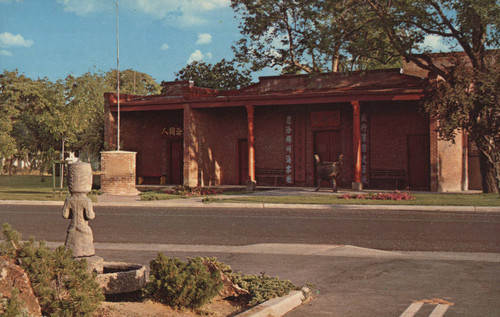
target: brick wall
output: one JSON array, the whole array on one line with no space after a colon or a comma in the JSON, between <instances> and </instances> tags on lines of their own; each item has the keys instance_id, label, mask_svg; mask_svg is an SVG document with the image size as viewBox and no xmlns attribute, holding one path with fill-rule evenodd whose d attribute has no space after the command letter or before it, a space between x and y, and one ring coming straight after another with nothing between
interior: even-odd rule
<instances>
[{"instance_id":1,"label":"brick wall","mask_svg":"<svg viewBox=\"0 0 500 317\"><path fill-rule=\"evenodd\" d=\"M121 113L121 141L123 150L137 152L137 176L143 177L153 183L159 183L159 178L166 173L167 167L167 141L162 134L163 129L173 126L182 127L182 110L172 110L170 111L125 112Z\"/></svg>"},{"instance_id":2,"label":"brick wall","mask_svg":"<svg viewBox=\"0 0 500 317\"><path fill-rule=\"evenodd\" d=\"M122 112L122 132L123 150L137 151L137 176L158 176L164 175L167 165L166 141L161 135L162 129L171 125L178 125L184 127L184 184L191 186L210 186L238 183L238 139L247 139L247 116L245 107L192 109L187 104L184 110L129 112ZM305 154L306 176L305 181L294 184L298 186L314 186L314 132L323 130L340 129L344 163L342 176L344 185L352 181L353 166L352 151L352 106L348 103L335 104L268 107L255 106L255 156L257 169L285 169L285 133L284 128L286 115L293 114L297 121L305 125ZM428 119L417 111L418 105L414 102L387 102L383 103L362 103L362 107L369 111L369 167L375 169L407 169L407 134L430 134ZM340 111L341 127L311 128L310 115L311 111L333 111ZM431 139L431 158L434 154Z\"/></svg>"},{"instance_id":3,"label":"brick wall","mask_svg":"<svg viewBox=\"0 0 500 317\"><path fill-rule=\"evenodd\" d=\"M371 103L367 105L369 110L369 166L370 170L403 170L408 178L408 135L425 135L429 136L429 119L418 111L418 103L414 102L391 102L389 103ZM422 164L432 164L429 158L427 162L422 162Z\"/></svg>"},{"instance_id":4,"label":"brick wall","mask_svg":"<svg viewBox=\"0 0 500 317\"><path fill-rule=\"evenodd\" d=\"M247 128L246 108L241 107L237 108L220 108L195 110L197 115L196 135L198 142L198 150L199 184L206 186L225 184L237 184L238 180L238 140L247 138Z\"/></svg>"}]
</instances>

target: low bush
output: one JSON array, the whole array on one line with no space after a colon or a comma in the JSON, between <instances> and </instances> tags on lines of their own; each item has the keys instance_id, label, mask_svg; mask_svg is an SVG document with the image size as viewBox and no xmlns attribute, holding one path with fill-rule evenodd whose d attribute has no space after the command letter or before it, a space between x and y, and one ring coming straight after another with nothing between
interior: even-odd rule
<instances>
[{"instance_id":1,"label":"low bush","mask_svg":"<svg viewBox=\"0 0 500 317\"><path fill-rule=\"evenodd\" d=\"M157 301L171 306L175 308L199 308L216 296L222 288L223 284L218 270L211 272L203 263L203 259L199 257L195 258L190 258L185 262L175 258L168 258L163 253L159 253L156 259L150 262L150 280L145 289L145 296Z\"/></svg>"},{"instance_id":2,"label":"low bush","mask_svg":"<svg viewBox=\"0 0 500 317\"><path fill-rule=\"evenodd\" d=\"M248 306L254 306L273 298L287 295L292 290L298 289L293 283L287 280L281 280L277 277L271 277L262 272L260 275L246 275L237 273L231 276L232 280L242 288L248 290L250 293L248 300Z\"/></svg>"},{"instance_id":3,"label":"low bush","mask_svg":"<svg viewBox=\"0 0 500 317\"><path fill-rule=\"evenodd\" d=\"M402 192L396 191L393 193L379 193L357 194L346 194L338 197L341 199L355 199L376 200L393 200L397 201L408 200L412 200L416 198L409 192Z\"/></svg>"},{"instance_id":4,"label":"low bush","mask_svg":"<svg viewBox=\"0 0 500 317\"><path fill-rule=\"evenodd\" d=\"M141 200L143 201L147 201L162 200L167 198L163 196L167 196L166 194L158 192L152 191L146 191L139 194Z\"/></svg>"},{"instance_id":5,"label":"low bush","mask_svg":"<svg viewBox=\"0 0 500 317\"><path fill-rule=\"evenodd\" d=\"M247 290L250 293L246 296L245 300L249 306L254 306L273 298L287 295L290 291L300 289L288 280L282 280L277 277L271 277L262 272L260 275L248 275L238 272L234 272L230 266L224 263L219 261L215 258L204 258L203 261L212 263L225 275L234 283L243 289Z\"/></svg>"},{"instance_id":6,"label":"low bush","mask_svg":"<svg viewBox=\"0 0 500 317\"><path fill-rule=\"evenodd\" d=\"M220 190L215 189L197 186L198 187L192 187L179 185L174 187L174 188L170 190L166 190L165 193L169 194L185 196L189 197L192 196L198 196L215 195L220 194L223 192Z\"/></svg>"},{"instance_id":7,"label":"low bush","mask_svg":"<svg viewBox=\"0 0 500 317\"><path fill-rule=\"evenodd\" d=\"M79 261L73 259L71 251L62 246L53 251L46 246L44 241L35 242L33 237L28 242L20 243L20 234L5 223L2 227L2 233L5 240L0 246L0 254L16 259L29 276L34 292L39 300L43 316L91 316L104 298L101 290L95 279L95 275L88 272L86 260Z\"/></svg>"},{"instance_id":8,"label":"low bush","mask_svg":"<svg viewBox=\"0 0 500 317\"><path fill-rule=\"evenodd\" d=\"M176 308L199 308L219 294L223 286L222 275L241 288L248 291L248 295L237 297L249 306L254 306L273 298L286 295L292 290L298 289L293 283L287 280L281 280L277 277L270 277L263 273L259 275L246 275L232 270L230 266L213 258L200 257L188 258L187 263L175 258L166 257L163 253L159 253L156 259L150 262L150 281L144 291L144 296Z\"/></svg>"}]
</instances>

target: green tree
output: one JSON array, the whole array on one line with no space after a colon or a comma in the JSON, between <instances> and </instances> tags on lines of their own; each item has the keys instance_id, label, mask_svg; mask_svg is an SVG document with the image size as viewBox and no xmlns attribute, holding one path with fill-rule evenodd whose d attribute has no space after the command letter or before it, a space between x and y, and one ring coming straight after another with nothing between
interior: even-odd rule
<instances>
[{"instance_id":1,"label":"green tree","mask_svg":"<svg viewBox=\"0 0 500 317\"><path fill-rule=\"evenodd\" d=\"M67 91L67 106L79 112L81 118L78 124L83 128L77 130L70 145L72 149L85 153L88 158L99 159L99 154L103 147L104 123L104 103L103 94L108 91L112 91L113 87L109 85L108 75L98 71L89 71L77 77L69 76L65 79L65 84Z\"/></svg>"},{"instance_id":2,"label":"green tree","mask_svg":"<svg viewBox=\"0 0 500 317\"><path fill-rule=\"evenodd\" d=\"M233 48L239 62L251 64L252 70L257 71L266 68L281 68L284 73L310 73L371 68L392 66L397 60L397 54L388 49L386 36L369 6L361 1L349 0L231 0L231 6L241 19L240 30L242 37Z\"/></svg>"},{"instance_id":3,"label":"green tree","mask_svg":"<svg viewBox=\"0 0 500 317\"><path fill-rule=\"evenodd\" d=\"M400 55L424 69L439 76L441 80L434 81L429 87L431 97L427 100L426 109L433 116L439 120L439 133L443 138L453 140L457 129L466 131L481 153L481 173L483 177L483 192L497 191L500 195L500 163L499 96L498 75L499 51L488 51L487 48L500 48L500 4L495 0L416 0L412 1L402 0L365 0L376 14L392 46ZM423 46L427 36L437 36L463 52L449 63L442 64L431 54L430 49Z\"/></svg>"},{"instance_id":4,"label":"green tree","mask_svg":"<svg viewBox=\"0 0 500 317\"><path fill-rule=\"evenodd\" d=\"M150 95L159 94L161 91L161 86L149 75L145 73L139 72L132 69L128 69L126 70L120 71L120 89L121 93L141 95ZM107 92L115 90L117 85L117 79L116 70L110 70L106 75Z\"/></svg>"},{"instance_id":5,"label":"green tree","mask_svg":"<svg viewBox=\"0 0 500 317\"><path fill-rule=\"evenodd\" d=\"M13 121L17 114L17 110L15 102L16 97L16 93L8 88L12 85L12 82L17 81L19 77L17 71L13 72L4 71L0 76L0 158L9 158L15 153L16 149L15 139L10 135L13 128Z\"/></svg>"},{"instance_id":6,"label":"green tree","mask_svg":"<svg viewBox=\"0 0 500 317\"><path fill-rule=\"evenodd\" d=\"M71 128L72 134L68 144L71 149L86 153L87 157L97 159L104 146L103 142L104 136L104 101L103 96L104 92L116 91L116 70L111 70L105 73L93 70L89 71L77 77L69 76L65 79L66 101L66 109L73 113L78 113L78 119L75 126ZM150 75L135 71L130 69L120 72L120 89L122 93L131 94L143 95L160 94L161 87Z\"/></svg>"},{"instance_id":7,"label":"green tree","mask_svg":"<svg viewBox=\"0 0 500 317\"><path fill-rule=\"evenodd\" d=\"M7 158L20 157L27 158L31 163L31 167L39 169L42 173L50 169L52 162L56 158L56 151L63 153L66 149L72 151L83 151L90 157L96 159L103 148L104 114L104 92L115 91L116 81L116 71L105 72L90 70L78 77L70 75L63 80L52 82L45 78L33 80L17 73L5 71L0 77L0 157ZM123 93L150 94L158 94L161 86L153 80L149 75L131 70L127 70L119 74Z\"/></svg>"},{"instance_id":8,"label":"green tree","mask_svg":"<svg viewBox=\"0 0 500 317\"><path fill-rule=\"evenodd\" d=\"M10 140L15 140L15 144L10 143L10 155L21 157L27 156L28 160L31 161L33 166L42 159L41 154L54 146L54 139L46 133L43 122L47 118L43 111L44 107L49 105L51 101L47 98L52 96L48 90L50 85L47 79L33 80L17 73L17 71L11 72L4 71L1 78L2 84L0 98L0 103L3 109L10 109L9 120L3 121L8 127Z\"/></svg>"},{"instance_id":9,"label":"green tree","mask_svg":"<svg viewBox=\"0 0 500 317\"><path fill-rule=\"evenodd\" d=\"M215 64L208 64L202 61L195 61L185 67L175 74L177 80L190 80L194 81L195 86L200 87L222 90L235 89L241 88L250 84L252 79L248 70L239 70L235 67L234 62L223 59L221 61Z\"/></svg>"}]
</instances>

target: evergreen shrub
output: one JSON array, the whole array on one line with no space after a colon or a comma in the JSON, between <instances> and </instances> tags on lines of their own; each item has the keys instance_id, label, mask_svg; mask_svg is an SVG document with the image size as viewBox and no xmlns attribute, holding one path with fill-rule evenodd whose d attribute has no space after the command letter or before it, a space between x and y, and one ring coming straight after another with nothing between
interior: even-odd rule
<instances>
[{"instance_id":1,"label":"evergreen shrub","mask_svg":"<svg viewBox=\"0 0 500 317\"><path fill-rule=\"evenodd\" d=\"M175 308L191 308L195 309L201 307L217 295L222 288L223 284L219 270L210 271L203 263L203 259L199 257L195 258L188 258L187 262L182 261L177 258L172 258L166 257L163 253L159 253L156 259L150 262L150 280L145 290L145 295L156 301L169 305Z\"/></svg>"},{"instance_id":2,"label":"evergreen shrub","mask_svg":"<svg viewBox=\"0 0 500 317\"><path fill-rule=\"evenodd\" d=\"M245 300L249 306L254 306L262 303L270 299L287 295L290 291L300 289L288 280L282 280L277 277L271 277L264 273L257 275L249 275L238 272L234 272L230 266L224 263L219 261L215 258L204 258L203 261L212 263L225 275L234 283L238 285L239 287L248 291L249 293Z\"/></svg>"},{"instance_id":3,"label":"evergreen shrub","mask_svg":"<svg viewBox=\"0 0 500 317\"><path fill-rule=\"evenodd\" d=\"M33 289L39 300L43 316L90 316L97 309L104 297L100 288L95 279L95 273L89 273L85 260L78 261L73 259L71 251L62 246L53 251L46 246L44 241L35 242L33 237L28 242L20 243L21 236L17 231L13 230L9 224L3 223L2 232L5 240L0 246L0 254L8 256L17 260L30 278Z\"/></svg>"}]
</instances>

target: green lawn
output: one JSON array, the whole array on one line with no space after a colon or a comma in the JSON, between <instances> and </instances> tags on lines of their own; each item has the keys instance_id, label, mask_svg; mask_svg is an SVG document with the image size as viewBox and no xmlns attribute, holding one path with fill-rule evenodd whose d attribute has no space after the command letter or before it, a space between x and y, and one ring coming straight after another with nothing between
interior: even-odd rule
<instances>
[{"instance_id":1,"label":"green lawn","mask_svg":"<svg viewBox=\"0 0 500 317\"><path fill-rule=\"evenodd\" d=\"M146 191L139 194L142 201L164 200L177 199L184 198L186 197L178 195L163 193L165 192L150 191Z\"/></svg>"},{"instance_id":2,"label":"green lawn","mask_svg":"<svg viewBox=\"0 0 500 317\"><path fill-rule=\"evenodd\" d=\"M304 204L350 204L373 205L424 205L447 206L500 206L500 200L497 194L455 194L449 193L445 194L431 193L422 194L414 194L415 198L414 200L399 201L381 200L349 199L341 199L336 195L306 195L284 196L260 196L242 197L222 199L211 199L210 202L238 202L273 203Z\"/></svg>"},{"instance_id":3,"label":"green lawn","mask_svg":"<svg viewBox=\"0 0 500 317\"><path fill-rule=\"evenodd\" d=\"M454 194L450 193L446 194L436 193L417 193L414 200L402 201L376 200L350 199L340 199L338 195L319 195L315 194L307 195L277 196L253 196L218 199L216 195L211 195L207 202L244 202L267 203L310 204L344 204L389 205L425 205L448 206L500 206L500 200L497 194ZM7 176L0 176L0 177L0 200L64 200L67 195L67 189L65 186L62 198L57 191L54 197L52 190L52 176L44 176L44 183L41 176L30 175L28 176L23 175ZM145 192L141 194L143 200L160 200L186 198L182 196L155 192ZM234 194L242 194L242 191L234 191ZM56 178L56 184L59 184L59 178ZM94 201L96 197L91 197ZM231 192L225 192L226 195Z\"/></svg>"},{"instance_id":4,"label":"green lawn","mask_svg":"<svg viewBox=\"0 0 500 317\"><path fill-rule=\"evenodd\" d=\"M0 200L65 200L67 193L67 189L65 186L62 199L57 191L55 196L53 196L52 185L52 176L47 176L43 177L44 181L42 181L42 176L32 175L18 175L10 176L0 175ZM56 184L59 185L59 178L56 178Z\"/></svg>"}]
</instances>

